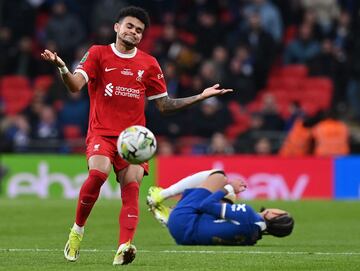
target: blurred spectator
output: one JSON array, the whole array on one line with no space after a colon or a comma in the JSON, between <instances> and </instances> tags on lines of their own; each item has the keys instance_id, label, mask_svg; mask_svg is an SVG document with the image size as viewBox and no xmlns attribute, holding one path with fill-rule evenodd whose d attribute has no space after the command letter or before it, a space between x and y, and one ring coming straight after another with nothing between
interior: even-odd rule
<instances>
[{"instance_id":1,"label":"blurred spectator","mask_svg":"<svg viewBox=\"0 0 360 271\"><path fill-rule=\"evenodd\" d=\"M49 49L49 43L54 42L58 48L58 53L62 55L62 57L65 62L69 62L73 58L73 53L77 47L85 38L85 32L84 28L79 19L75 14L70 14L64 2L65 1L58 0L53 4L52 8L52 12L50 17L46 28L45 43L45 47Z\"/></svg>"},{"instance_id":2,"label":"blurred spectator","mask_svg":"<svg viewBox=\"0 0 360 271\"><path fill-rule=\"evenodd\" d=\"M304 126L303 119L301 118L297 118L288 133L279 151L279 156L290 157L300 157L312 154L312 137L310 128Z\"/></svg>"},{"instance_id":3,"label":"blurred spectator","mask_svg":"<svg viewBox=\"0 0 360 271\"><path fill-rule=\"evenodd\" d=\"M306 114L302 108L300 103L298 101L294 101L289 104L289 112L290 114L288 118L286 119L285 124L285 131L289 131L293 126L296 121L300 118L304 118Z\"/></svg>"},{"instance_id":4,"label":"blurred spectator","mask_svg":"<svg viewBox=\"0 0 360 271\"><path fill-rule=\"evenodd\" d=\"M64 102L62 107L58 114L59 118L60 125L63 127L69 125L75 125L79 127L82 131L82 135L86 135L88 121L89 105L89 101L83 97L83 92L68 92L68 98Z\"/></svg>"},{"instance_id":5,"label":"blurred spectator","mask_svg":"<svg viewBox=\"0 0 360 271\"><path fill-rule=\"evenodd\" d=\"M298 38L289 43L284 52L284 56L283 60L285 64L305 64L317 55L320 51L320 45L313 37L312 29L310 25L306 24L302 24L299 28Z\"/></svg>"},{"instance_id":6,"label":"blurred spectator","mask_svg":"<svg viewBox=\"0 0 360 271\"><path fill-rule=\"evenodd\" d=\"M53 108L48 106L43 106L45 107L42 107L39 113L39 119L37 123L35 124L33 132L33 137L36 139L48 140L57 139L61 139L62 137L60 128L56 113ZM46 146L45 142L44 145Z\"/></svg>"},{"instance_id":7,"label":"blurred spectator","mask_svg":"<svg viewBox=\"0 0 360 271\"><path fill-rule=\"evenodd\" d=\"M9 56L10 51L13 45L12 36L12 31L9 27L0 26L0 48L1 52L0 57L0 76L6 74L8 70Z\"/></svg>"},{"instance_id":8,"label":"blurred spectator","mask_svg":"<svg viewBox=\"0 0 360 271\"><path fill-rule=\"evenodd\" d=\"M249 16L255 12L259 13L261 19L261 23L266 32L270 33L273 38L276 42L280 43L282 38L283 27L281 17L279 11L276 6L273 5L270 1L266 0L251 0L251 3L246 6L244 10L245 16Z\"/></svg>"},{"instance_id":9,"label":"blurred spectator","mask_svg":"<svg viewBox=\"0 0 360 271\"><path fill-rule=\"evenodd\" d=\"M250 117L249 129L239 135L236 140L234 144L235 150L238 153L247 153L245 154L253 153L255 140L264 132L263 126L264 124L264 120L261 114L259 113L253 113Z\"/></svg>"},{"instance_id":10,"label":"blurred spectator","mask_svg":"<svg viewBox=\"0 0 360 271\"><path fill-rule=\"evenodd\" d=\"M5 142L9 145L4 147L6 151L23 152L28 151L29 145L30 135L31 129L29 124L25 116L21 115L16 115L4 119L1 125L1 131L4 135Z\"/></svg>"},{"instance_id":11,"label":"blurred spectator","mask_svg":"<svg viewBox=\"0 0 360 271\"><path fill-rule=\"evenodd\" d=\"M277 52L277 47L273 38L270 34L266 32L261 24L260 14L256 12L252 12L248 17L248 26L243 32L239 33L239 42L243 43L248 45L250 52L251 57L254 63L254 71L256 87L258 89L264 88L267 78L267 76L274 60L275 59L274 54L269 54L268 51Z\"/></svg>"},{"instance_id":12,"label":"blurred spectator","mask_svg":"<svg viewBox=\"0 0 360 271\"><path fill-rule=\"evenodd\" d=\"M349 105L350 117L358 122L360 119L360 35L359 37L360 32L358 28L355 33L355 38L354 45L351 51L349 52L350 76L346 91L347 103Z\"/></svg>"},{"instance_id":13,"label":"blurred spectator","mask_svg":"<svg viewBox=\"0 0 360 271\"><path fill-rule=\"evenodd\" d=\"M93 12L91 16L91 26L92 32L96 32L103 26L108 25L112 26L114 23L120 9L128 5L127 1L121 0L95 0L93 6Z\"/></svg>"},{"instance_id":14,"label":"blurred spectator","mask_svg":"<svg viewBox=\"0 0 360 271\"><path fill-rule=\"evenodd\" d=\"M199 105L190 110L191 122L196 123L192 128L192 134L206 138L210 138L214 133L219 132L224 132L228 125L232 123L232 117L227 107L222 104L216 97L212 97L204 101Z\"/></svg>"},{"instance_id":15,"label":"blurred spectator","mask_svg":"<svg viewBox=\"0 0 360 271\"><path fill-rule=\"evenodd\" d=\"M94 44L105 45L112 44L115 39L115 33L113 29L113 25L111 23L110 25L108 24L102 23L104 24L101 24L96 28L94 33L93 42Z\"/></svg>"},{"instance_id":16,"label":"blurred spectator","mask_svg":"<svg viewBox=\"0 0 360 271\"><path fill-rule=\"evenodd\" d=\"M244 105L253 100L256 95L256 92L253 75L253 66L246 47L242 46L243 47L238 47L238 51L241 51L241 57L236 57L232 58L229 65L229 69L226 74L224 80L224 86L229 87L234 89L234 91L223 97L221 99L228 102L231 101L235 101L243 105Z\"/></svg>"},{"instance_id":17,"label":"blurred spectator","mask_svg":"<svg viewBox=\"0 0 360 271\"><path fill-rule=\"evenodd\" d=\"M272 145L270 140L266 137L262 137L256 141L254 148L254 153L257 155L268 155L272 154Z\"/></svg>"},{"instance_id":18,"label":"blurred spectator","mask_svg":"<svg viewBox=\"0 0 360 271\"><path fill-rule=\"evenodd\" d=\"M198 13L197 20L198 20L195 26L194 33L197 39L196 46L197 51L201 53L203 57L207 58L211 56L212 50L213 47L223 40L224 31L219 23L214 11L210 9L203 9Z\"/></svg>"},{"instance_id":19,"label":"blurred spectator","mask_svg":"<svg viewBox=\"0 0 360 271\"><path fill-rule=\"evenodd\" d=\"M5 74L14 74L19 75L28 76L33 79L38 73L37 69L38 65L38 61L33 55L33 43L30 37L24 36L18 42L17 46L11 50L10 50Z\"/></svg>"},{"instance_id":20,"label":"blurred spectator","mask_svg":"<svg viewBox=\"0 0 360 271\"><path fill-rule=\"evenodd\" d=\"M323 120L321 121L312 128L312 134L314 138L315 149L314 150L314 155L319 156L341 155L345 155L349 154L350 150L349 135L349 131L347 125L343 121L339 120L332 110L331 112L327 112Z\"/></svg>"},{"instance_id":21,"label":"blurred spectator","mask_svg":"<svg viewBox=\"0 0 360 271\"><path fill-rule=\"evenodd\" d=\"M178 57L182 43L178 38L177 27L173 24L166 24L163 28L163 32L161 36L153 43L155 44L152 53L159 61L161 63L162 63L168 59L174 60Z\"/></svg>"},{"instance_id":22,"label":"blurred spectator","mask_svg":"<svg viewBox=\"0 0 360 271\"><path fill-rule=\"evenodd\" d=\"M160 113L155 106L154 103L148 103L146 112L147 126L155 135L160 136L164 136L170 138L176 138L183 135L191 132L191 130L185 125L187 117L187 112L186 110L179 113L179 112L171 114L165 116Z\"/></svg>"},{"instance_id":23,"label":"blurred spectator","mask_svg":"<svg viewBox=\"0 0 360 271\"><path fill-rule=\"evenodd\" d=\"M310 26L313 34L313 37L317 40L321 40L324 36L322 29L317 19L317 16L314 10L312 9L305 9L301 23L301 24L305 24Z\"/></svg>"},{"instance_id":24,"label":"blurred spectator","mask_svg":"<svg viewBox=\"0 0 360 271\"><path fill-rule=\"evenodd\" d=\"M234 149L233 147L223 133L215 133L211 138L210 143L207 149L207 154L216 155L230 155L234 153Z\"/></svg>"},{"instance_id":25,"label":"blurred spectator","mask_svg":"<svg viewBox=\"0 0 360 271\"><path fill-rule=\"evenodd\" d=\"M351 32L351 23L352 23L350 15L347 11L343 10L344 11L341 11L340 15L336 23L330 36L334 42L334 44L335 48L341 51L344 53L351 47L353 40L353 35Z\"/></svg>"},{"instance_id":26,"label":"blurred spectator","mask_svg":"<svg viewBox=\"0 0 360 271\"><path fill-rule=\"evenodd\" d=\"M13 40L16 41L22 37L27 36L31 37L34 32L35 20L35 15L36 11L27 1L21 0L15 1L0 1L0 14L1 18L0 23L1 26L9 27L13 35Z\"/></svg>"},{"instance_id":27,"label":"blurred spectator","mask_svg":"<svg viewBox=\"0 0 360 271\"><path fill-rule=\"evenodd\" d=\"M262 128L265 130L275 130L282 131L284 128L284 122L279 113L277 104L275 98L272 94L267 94L263 96L262 103L262 107L260 113L262 114L263 120L263 124Z\"/></svg>"},{"instance_id":28,"label":"blurred spectator","mask_svg":"<svg viewBox=\"0 0 360 271\"><path fill-rule=\"evenodd\" d=\"M224 79L227 72L226 69L228 64L229 58L229 53L225 46L217 45L219 46L215 46L213 50L212 55L211 61L212 61L215 67L216 73L220 81L218 82L224 82Z\"/></svg>"},{"instance_id":29,"label":"blurred spectator","mask_svg":"<svg viewBox=\"0 0 360 271\"><path fill-rule=\"evenodd\" d=\"M201 63L200 72L199 72L202 79L205 85L213 85L217 83L217 82L221 82L220 74L217 73L217 70L214 62L210 60L207 60Z\"/></svg>"},{"instance_id":30,"label":"blurred spectator","mask_svg":"<svg viewBox=\"0 0 360 271\"><path fill-rule=\"evenodd\" d=\"M339 7L337 0L301 0L304 9L310 9L314 11L316 15L318 21L321 27L324 34L326 34L330 33L333 23L338 17L340 12Z\"/></svg>"},{"instance_id":31,"label":"blurred spectator","mask_svg":"<svg viewBox=\"0 0 360 271\"><path fill-rule=\"evenodd\" d=\"M174 98L179 97L179 95L181 92L181 85L179 80L177 76L177 72L175 63L168 61L163 66L163 70L164 76L166 79L167 90L169 95L170 96Z\"/></svg>"},{"instance_id":32,"label":"blurred spectator","mask_svg":"<svg viewBox=\"0 0 360 271\"><path fill-rule=\"evenodd\" d=\"M344 102L346 99L346 95L345 91L349 77L349 72L348 61L347 57L344 53L340 48L336 48L330 39L323 39L321 46L321 50L313 59L308 62L309 74L313 76L325 76L333 78L334 86L333 101L336 103Z\"/></svg>"},{"instance_id":33,"label":"blurred spectator","mask_svg":"<svg viewBox=\"0 0 360 271\"><path fill-rule=\"evenodd\" d=\"M158 140L157 155L164 156L171 156L175 154L174 145L167 139L161 139L163 140Z\"/></svg>"}]
</instances>

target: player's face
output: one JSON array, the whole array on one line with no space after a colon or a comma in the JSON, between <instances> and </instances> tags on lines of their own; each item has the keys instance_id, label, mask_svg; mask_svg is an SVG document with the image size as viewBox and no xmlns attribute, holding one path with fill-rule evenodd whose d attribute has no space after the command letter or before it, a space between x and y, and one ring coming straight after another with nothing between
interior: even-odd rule
<instances>
[{"instance_id":1,"label":"player's face","mask_svg":"<svg viewBox=\"0 0 360 271\"><path fill-rule=\"evenodd\" d=\"M283 214L286 214L287 212L283 210L279 209L271 208L267 209L266 209L262 212L264 219L265 217L268 221L269 220Z\"/></svg>"},{"instance_id":2,"label":"player's face","mask_svg":"<svg viewBox=\"0 0 360 271\"><path fill-rule=\"evenodd\" d=\"M138 45L142 38L143 33L145 28L145 25L138 19L137 18L128 16L128 17L123 18L120 22L115 24L114 29L117 34L117 39L127 47L133 48L134 47Z\"/></svg>"}]
</instances>

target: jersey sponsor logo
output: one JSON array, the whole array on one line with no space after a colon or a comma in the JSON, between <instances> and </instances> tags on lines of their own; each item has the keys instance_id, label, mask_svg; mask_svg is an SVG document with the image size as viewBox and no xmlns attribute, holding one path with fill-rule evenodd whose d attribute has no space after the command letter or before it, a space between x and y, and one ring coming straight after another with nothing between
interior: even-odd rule
<instances>
[{"instance_id":1,"label":"jersey sponsor logo","mask_svg":"<svg viewBox=\"0 0 360 271\"><path fill-rule=\"evenodd\" d=\"M164 76L161 72L161 74L158 74L157 77L159 80L165 77Z\"/></svg>"},{"instance_id":2,"label":"jersey sponsor logo","mask_svg":"<svg viewBox=\"0 0 360 271\"><path fill-rule=\"evenodd\" d=\"M117 69L118 68L110 68L106 67L105 70L105 72L109 72Z\"/></svg>"},{"instance_id":3,"label":"jersey sponsor logo","mask_svg":"<svg viewBox=\"0 0 360 271\"><path fill-rule=\"evenodd\" d=\"M82 59L81 58L80 64L84 63L86 60L89 54L89 52L86 52Z\"/></svg>"},{"instance_id":4,"label":"jersey sponsor logo","mask_svg":"<svg viewBox=\"0 0 360 271\"><path fill-rule=\"evenodd\" d=\"M128 216L127 214L128 218L137 218L139 216L135 215L128 214Z\"/></svg>"},{"instance_id":5,"label":"jersey sponsor logo","mask_svg":"<svg viewBox=\"0 0 360 271\"><path fill-rule=\"evenodd\" d=\"M113 86L112 83L108 83L110 84L107 84L104 91L105 91L104 96L107 96L112 97L113 95L118 96L128 97L131 98L140 99L140 90L126 87L118 86Z\"/></svg>"},{"instance_id":6,"label":"jersey sponsor logo","mask_svg":"<svg viewBox=\"0 0 360 271\"><path fill-rule=\"evenodd\" d=\"M128 76L133 76L133 71L132 73L131 69L125 68L121 71L121 74Z\"/></svg>"},{"instance_id":7,"label":"jersey sponsor logo","mask_svg":"<svg viewBox=\"0 0 360 271\"><path fill-rule=\"evenodd\" d=\"M110 96L110 98L113 94L113 90L114 86L113 87L112 83L108 83L110 84L107 84L104 91L105 91L104 96Z\"/></svg>"},{"instance_id":8,"label":"jersey sponsor logo","mask_svg":"<svg viewBox=\"0 0 360 271\"><path fill-rule=\"evenodd\" d=\"M137 81L141 82L143 74L144 74L144 70L138 70L138 75L136 79Z\"/></svg>"}]
</instances>

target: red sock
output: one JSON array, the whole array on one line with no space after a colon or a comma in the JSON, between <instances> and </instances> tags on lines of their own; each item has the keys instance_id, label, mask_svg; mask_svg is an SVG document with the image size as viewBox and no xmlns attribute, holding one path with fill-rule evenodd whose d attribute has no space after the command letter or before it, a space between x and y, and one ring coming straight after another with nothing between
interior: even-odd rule
<instances>
[{"instance_id":1,"label":"red sock","mask_svg":"<svg viewBox=\"0 0 360 271\"><path fill-rule=\"evenodd\" d=\"M122 207L119 218L120 229L119 240L119 245L133 239L136 229L138 222L139 209L138 204L139 190L139 186L138 182L134 181L135 182L131 182L122 188L121 192L122 200Z\"/></svg>"},{"instance_id":2,"label":"red sock","mask_svg":"<svg viewBox=\"0 0 360 271\"><path fill-rule=\"evenodd\" d=\"M89 215L99 195L101 187L107 178L107 174L104 173L97 170L90 170L88 177L81 187L79 195L77 207L76 212L76 221L75 221L78 226L84 226Z\"/></svg>"}]
</instances>

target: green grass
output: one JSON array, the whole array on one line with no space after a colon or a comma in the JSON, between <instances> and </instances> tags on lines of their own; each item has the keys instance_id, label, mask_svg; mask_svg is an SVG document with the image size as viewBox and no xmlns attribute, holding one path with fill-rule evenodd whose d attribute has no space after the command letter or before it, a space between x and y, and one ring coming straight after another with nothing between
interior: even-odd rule
<instances>
[{"instance_id":1,"label":"green grass","mask_svg":"<svg viewBox=\"0 0 360 271\"><path fill-rule=\"evenodd\" d=\"M100 200L95 207L87 225L80 259L75 264L64 261L62 249L67 239L68 231L73 222L76 202L58 199L48 200L26 199L0 199L0 270L112 270L116 268L130 270L279 270L312 270L360 270L360 202L324 201L270 202L250 202L256 208L262 206L284 208L292 213L296 221L294 232L289 238L277 238L266 236L254 247L215 247L193 246L176 246L166 230L159 225L146 210L145 203L141 208L141 217L135 241L138 251L135 261L128 266L112 267L112 261L118 238L118 214L120 206L119 201Z\"/></svg>"}]
</instances>

